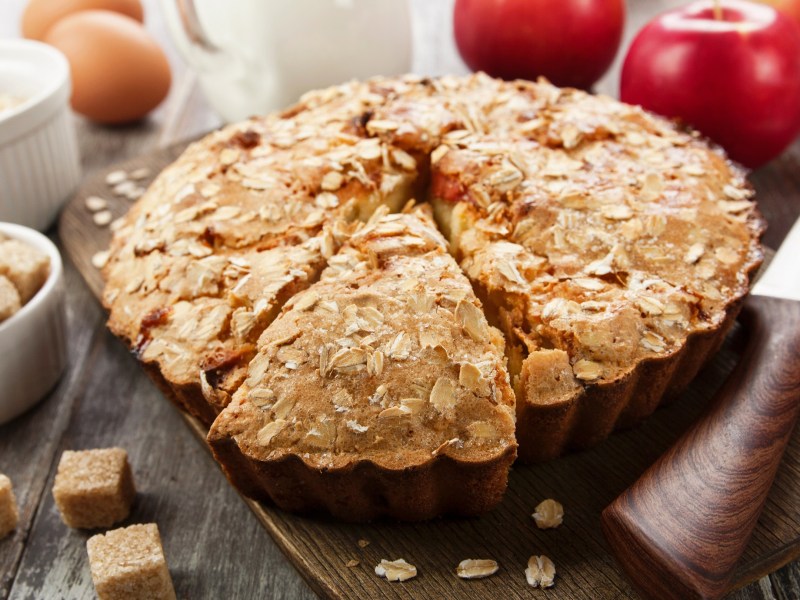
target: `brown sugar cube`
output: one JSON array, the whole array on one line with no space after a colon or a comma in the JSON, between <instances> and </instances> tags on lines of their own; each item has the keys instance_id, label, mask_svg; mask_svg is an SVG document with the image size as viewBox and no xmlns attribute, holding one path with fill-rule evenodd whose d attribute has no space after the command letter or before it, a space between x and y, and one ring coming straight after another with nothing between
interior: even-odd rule
<instances>
[{"instance_id":1,"label":"brown sugar cube","mask_svg":"<svg viewBox=\"0 0 800 600\"><path fill-rule=\"evenodd\" d=\"M140 599L157 600L175 599L176 597L163 550L157 524L140 524L114 530L93 536L87 541L87 545L91 574L99 600L136 600Z\"/></svg>"},{"instance_id":2,"label":"brown sugar cube","mask_svg":"<svg viewBox=\"0 0 800 600\"><path fill-rule=\"evenodd\" d=\"M109 527L128 517L135 494L135 487L126 451L120 448L110 448L80 451L65 451L60 460L53 489L54 497L64 523L71 527L88 529L92 528Z\"/></svg>"},{"instance_id":3,"label":"brown sugar cube","mask_svg":"<svg viewBox=\"0 0 800 600\"><path fill-rule=\"evenodd\" d=\"M21 309L21 300L18 292L16 288L10 280L4 276L0 274L0 322L4 321Z\"/></svg>"},{"instance_id":4,"label":"brown sugar cube","mask_svg":"<svg viewBox=\"0 0 800 600\"><path fill-rule=\"evenodd\" d=\"M0 241L0 275L4 275L14 284L18 291L23 305L28 302L43 285L49 275L49 257L28 245L13 239Z\"/></svg>"},{"instance_id":5,"label":"brown sugar cube","mask_svg":"<svg viewBox=\"0 0 800 600\"><path fill-rule=\"evenodd\" d=\"M16 528L19 518L17 505L13 490L11 480L6 476L0 473L0 539L4 538Z\"/></svg>"}]
</instances>

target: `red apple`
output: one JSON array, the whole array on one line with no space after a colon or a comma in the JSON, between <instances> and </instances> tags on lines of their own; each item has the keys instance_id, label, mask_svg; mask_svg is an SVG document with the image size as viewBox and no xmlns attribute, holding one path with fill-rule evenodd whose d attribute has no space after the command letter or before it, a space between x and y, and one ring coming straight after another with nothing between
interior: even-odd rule
<instances>
[{"instance_id":1,"label":"red apple","mask_svg":"<svg viewBox=\"0 0 800 600\"><path fill-rule=\"evenodd\" d=\"M800 131L800 28L789 18L766 5L740 0L723 0L717 14L713 1L703 0L658 17L643 28L633 42L624 62L621 79L621 99L666 116L678 118L696 128L726 149L730 156L745 165L754 168L772 159L787 147Z\"/></svg>"},{"instance_id":2,"label":"red apple","mask_svg":"<svg viewBox=\"0 0 800 600\"><path fill-rule=\"evenodd\" d=\"M459 52L469 67L505 79L546 77L557 85L578 87L588 89L606 72L617 52L624 24L625 9L624 0L456 0L454 12L454 33Z\"/></svg>"}]
</instances>

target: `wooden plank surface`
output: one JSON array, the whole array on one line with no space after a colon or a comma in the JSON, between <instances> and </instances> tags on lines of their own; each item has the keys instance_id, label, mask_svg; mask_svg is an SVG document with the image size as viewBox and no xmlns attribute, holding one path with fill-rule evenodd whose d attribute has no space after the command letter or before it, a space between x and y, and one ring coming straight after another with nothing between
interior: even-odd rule
<instances>
[{"instance_id":1,"label":"wooden plank surface","mask_svg":"<svg viewBox=\"0 0 800 600\"><path fill-rule=\"evenodd\" d=\"M36 409L0 429L0 470L13 477L23 517L15 534L0 543L0 598L93 598L82 533L71 531L58 521L49 491L60 450L112 443L124 444L134 458L134 472L142 492L130 522L155 518L164 532L166 550L180 598L310 598L315 596L223 477L176 412L150 384L121 346L101 327L105 317L75 267L66 260L70 361L62 381ZM174 84L168 100L145 121L127 127L105 128L75 118L85 173L89 174L114 163L196 135L219 124L168 39L155 0L144 0L147 28L165 48L173 68ZM466 72L453 45L450 18L453 0L412 0L415 19L415 72L433 74ZM766 244L777 247L800 210L800 169L796 168L800 151L796 144L787 156L753 175L761 205L770 223ZM800 563L796 562L730 595L737 600L784 600L800 598ZM598 90L615 96L621 57L634 31L651 16L684 0L630 0L626 40L609 75L598 84ZM0 37L19 36L17 23L26 0L0 1ZM798 474L784 468L775 487L796 497ZM782 515L767 512L762 519L768 528L791 526ZM566 472L578 475L578 490L591 485L578 465ZM385 550L374 541L363 554L371 561ZM408 594L414 588L380 586L394 595ZM577 581L586 597L593 597L589 581ZM774 539L754 544L754 553L762 553ZM468 584L454 579L451 583L460 594ZM503 565L521 578L520 565ZM628 592L610 590L618 598L628 597ZM558 587L548 593L549 597L562 597ZM357 552L347 538L346 550Z\"/></svg>"}]
</instances>

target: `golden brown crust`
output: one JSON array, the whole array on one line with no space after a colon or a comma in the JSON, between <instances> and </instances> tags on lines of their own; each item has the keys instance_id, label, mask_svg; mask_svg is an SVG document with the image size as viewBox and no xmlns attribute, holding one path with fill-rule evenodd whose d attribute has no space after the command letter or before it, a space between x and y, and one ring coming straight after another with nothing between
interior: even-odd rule
<instances>
[{"instance_id":1,"label":"golden brown crust","mask_svg":"<svg viewBox=\"0 0 800 600\"><path fill-rule=\"evenodd\" d=\"M114 237L105 298L111 330L130 343L162 390L208 424L227 405L209 438L232 481L249 494L297 510L326 509L346 519L384 514L409 519L492 504L513 451L499 447L481 457L487 484L474 505L425 496L444 471L468 477L469 445L444 447L436 459L408 452L394 465L386 460L403 443L390 437L385 446L357 443L361 420L341 431L320 421L319 402L310 400L300 428L272 410L274 390L286 376L309 398L321 395L306 359L318 349L296 347L288 329L301 325L316 345L325 328L343 324L320 316L292 323L303 303L316 306L320 289L334 304L353 295L353 289L386 286L399 271L382 270L381 255L434 271L443 268L439 234L430 232L413 253L394 234L363 237L377 225L361 226L382 206L395 213L411 197L431 201L438 225L481 301L490 323L491 343L504 348L517 398L517 435L523 460L540 460L599 442L615 428L630 426L651 413L663 398L681 389L715 350L732 323L762 255L759 240L763 226L742 171L702 139L640 109L605 98L537 82L503 82L478 74L467 77L377 79L310 93L288 111L225 128L193 146L161 176L131 212ZM383 345L350 354L345 344L331 353L376 377L376 361L389 360ZM430 363L439 352L423 345L423 322L391 322L416 341ZM404 467L428 504L412 506L413 492L389 482ZM354 386L339 407L367 406L375 390ZM493 380L505 406L514 404L499 367ZM364 482L378 482L392 493L389 499L369 498ZM405 290L361 297L365 309L383 294L389 307ZM397 417L419 403L380 406ZM360 508L349 511L330 496L339 495ZM437 287L423 276L420 292Z\"/></svg>"},{"instance_id":2,"label":"golden brown crust","mask_svg":"<svg viewBox=\"0 0 800 600\"><path fill-rule=\"evenodd\" d=\"M259 462L247 458L231 438L223 438L212 441L214 454L231 482L244 494L256 500L273 503L283 510L302 513L326 513L345 521L362 522L385 517L405 521L426 520L440 515L475 516L487 512L499 503L506 489L508 471L517 456L511 447L493 460L477 463L463 462L444 456L426 464L399 470L386 468L365 460L356 460L341 469L313 469L296 456L288 456L277 461Z\"/></svg>"},{"instance_id":3,"label":"golden brown crust","mask_svg":"<svg viewBox=\"0 0 800 600\"><path fill-rule=\"evenodd\" d=\"M673 398L688 385L704 365L717 351L735 321L740 306L733 306L720 329L693 333L681 350L670 356L645 360L626 375L615 380L590 386L579 386L573 395L547 404L539 402L519 402L517 417L517 440L519 444L519 459L527 464L554 459L570 450L587 449L606 439L613 431L632 427L651 414L661 404Z\"/></svg>"}]
</instances>

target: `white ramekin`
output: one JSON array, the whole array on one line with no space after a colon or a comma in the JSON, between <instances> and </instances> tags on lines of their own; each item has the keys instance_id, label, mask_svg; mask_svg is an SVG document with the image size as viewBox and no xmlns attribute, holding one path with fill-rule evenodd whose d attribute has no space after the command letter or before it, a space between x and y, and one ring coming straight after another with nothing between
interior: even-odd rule
<instances>
[{"instance_id":1,"label":"white ramekin","mask_svg":"<svg viewBox=\"0 0 800 600\"><path fill-rule=\"evenodd\" d=\"M21 224L43 231L51 225L63 204L74 192L81 178L79 155L69 102L71 90L69 66L64 56L52 47L30 40L10 39L0 41L0 90L27 100L13 109L0 112L0 220Z\"/></svg>"},{"instance_id":2,"label":"white ramekin","mask_svg":"<svg viewBox=\"0 0 800 600\"><path fill-rule=\"evenodd\" d=\"M0 223L0 233L25 243L48 256L50 260L50 273L42 288L15 314L0 324L0 425L19 415L42 399L60 378L66 363L66 333L65 292L62 260L56 247L47 237L29 228L8 223Z\"/></svg>"}]
</instances>

